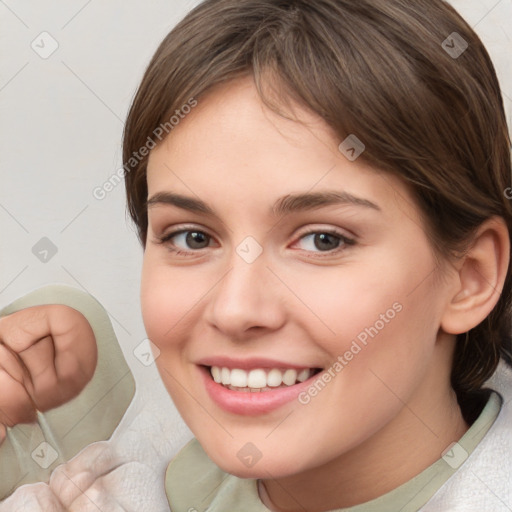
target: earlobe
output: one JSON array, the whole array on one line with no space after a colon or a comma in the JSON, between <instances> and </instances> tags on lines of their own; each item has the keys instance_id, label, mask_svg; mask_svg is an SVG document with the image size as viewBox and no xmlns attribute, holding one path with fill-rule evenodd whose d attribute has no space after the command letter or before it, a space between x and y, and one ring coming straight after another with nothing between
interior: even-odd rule
<instances>
[{"instance_id":1,"label":"earlobe","mask_svg":"<svg viewBox=\"0 0 512 512\"><path fill-rule=\"evenodd\" d=\"M470 248L459 263L453 295L445 309L441 324L441 328L446 332L452 334L459 334L470 330L482 322L492 311L499 299L508 271L510 256L510 240L508 230L504 220L499 217L493 217L482 224L475 235L474 240Z\"/></svg>"}]
</instances>

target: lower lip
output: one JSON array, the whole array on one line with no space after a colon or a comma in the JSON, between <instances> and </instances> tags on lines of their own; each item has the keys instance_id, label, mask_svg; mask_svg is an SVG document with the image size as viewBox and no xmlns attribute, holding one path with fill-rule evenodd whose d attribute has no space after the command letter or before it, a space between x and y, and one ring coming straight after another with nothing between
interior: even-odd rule
<instances>
[{"instance_id":1,"label":"lower lip","mask_svg":"<svg viewBox=\"0 0 512 512\"><path fill-rule=\"evenodd\" d=\"M261 415L272 411L296 399L301 392L307 389L318 376L317 373L305 381L288 387L281 387L271 391L257 392L244 392L231 390L214 381L211 375L209 368L202 366L198 366L203 378L206 389L212 400L225 411L239 415L252 416Z\"/></svg>"}]
</instances>

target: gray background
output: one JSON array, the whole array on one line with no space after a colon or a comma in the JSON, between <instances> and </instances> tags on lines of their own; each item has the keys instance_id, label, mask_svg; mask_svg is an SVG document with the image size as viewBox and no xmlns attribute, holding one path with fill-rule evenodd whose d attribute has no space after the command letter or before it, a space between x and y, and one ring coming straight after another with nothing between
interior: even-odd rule
<instances>
[{"instance_id":1,"label":"gray background","mask_svg":"<svg viewBox=\"0 0 512 512\"><path fill-rule=\"evenodd\" d=\"M135 417L145 413L149 421L136 423L142 435L160 435L163 429L170 443L168 450L162 450L161 457L166 458L191 436L179 418L159 379L154 365L144 366L133 353L145 337L139 306L139 279L142 251L125 213L124 186L120 184L102 200L95 199L92 192L121 167L121 138L124 119L132 97L148 61L159 43L177 21L197 2L155 0L150 2L119 0L32 1L0 0L0 178L0 306L4 306L25 293L48 283L62 283L86 290L98 299L108 311L127 361L135 376L138 387L136 401L128 416ZM452 2L482 38L495 62L502 85L509 122L512 114L512 0L457 0ZM152 428L151 418L161 415ZM58 47L50 56L46 55L57 43ZM40 239L47 237L53 245Z\"/></svg>"}]
</instances>

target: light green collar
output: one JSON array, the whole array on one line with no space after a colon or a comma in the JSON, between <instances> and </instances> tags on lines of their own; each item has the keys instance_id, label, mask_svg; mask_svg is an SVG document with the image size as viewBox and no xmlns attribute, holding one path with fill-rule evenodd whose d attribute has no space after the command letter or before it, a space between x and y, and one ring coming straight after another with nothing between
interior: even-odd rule
<instances>
[{"instance_id":1,"label":"light green collar","mask_svg":"<svg viewBox=\"0 0 512 512\"><path fill-rule=\"evenodd\" d=\"M239 478L224 472L210 460L197 440L193 438L169 464L166 474L166 490L169 503L173 512L221 512L242 510L246 512L269 512L268 508L262 503L258 495L257 480ZM371 501L351 507L330 512L417 512L457 470L467 457L471 454L490 428L500 412L503 400L499 394L493 391L487 403L478 418L460 440L442 457L418 475L397 488Z\"/></svg>"}]
</instances>

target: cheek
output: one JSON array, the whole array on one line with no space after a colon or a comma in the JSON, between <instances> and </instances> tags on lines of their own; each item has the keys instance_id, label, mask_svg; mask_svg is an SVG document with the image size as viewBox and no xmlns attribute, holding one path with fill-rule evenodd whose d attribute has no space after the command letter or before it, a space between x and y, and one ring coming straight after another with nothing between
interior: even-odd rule
<instances>
[{"instance_id":1,"label":"cheek","mask_svg":"<svg viewBox=\"0 0 512 512\"><path fill-rule=\"evenodd\" d=\"M179 316L183 314L183 297L179 292L180 288L173 280L168 268L158 263L148 249L144 256L141 284L141 303L142 315L146 332L150 340L162 350L164 346L169 344L166 340L172 340L172 328L178 322Z\"/></svg>"},{"instance_id":2,"label":"cheek","mask_svg":"<svg viewBox=\"0 0 512 512\"><path fill-rule=\"evenodd\" d=\"M312 314L304 315L304 322L308 322L311 329L314 323L317 332L322 333L322 344L326 344L329 353L338 354L349 348L351 340L358 337L362 343L370 336L370 332L375 335L375 326L379 333L384 332L399 318L406 301L406 288L403 284L409 278L391 268L381 269L369 265L359 269L353 266L348 273L345 269L308 277L300 282L296 280L296 288L298 297L305 297L304 301ZM303 305L298 305L299 308L304 309Z\"/></svg>"},{"instance_id":3,"label":"cheek","mask_svg":"<svg viewBox=\"0 0 512 512\"><path fill-rule=\"evenodd\" d=\"M163 331L163 322L166 317L162 314L165 302L165 293L164 289L156 278L157 273L149 261L150 259L145 252L143 263L141 282L141 310L146 333L153 343L157 343L157 345Z\"/></svg>"},{"instance_id":4,"label":"cheek","mask_svg":"<svg viewBox=\"0 0 512 512\"><path fill-rule=\"evenodd\" d=\"M385 371L387 377L402 386L407 379L414 379L414 372L422 370L428 363L429 355L433 349L439 324L439 314L436 298L437 290L430 275L432 270L428 253L424 251L404 261L391 253L361 267L353 266L350 271L308 277L297 291L297 295L307 297L307 304L314 315L306 315L303 324L335 362L341 355L344 375L354 375L354 382L359 381L357 372L367 372L366 377L376 380L369 370Z\"/></svg>"},{"instance_id":5,"label":"cheek","mask_svg":"<svg viewBox=\"0 0 512 512\"><path fill-rule=\"evenodd\" d=\"M209 280L192 266L188 267L171 267L162 256L152 253L149 248L144 255L141 282L141 303L142 315L146 332L150 340L162 350L173 350L185 342L192 334L197 317L200 313L202 302L212 285Z\"/></svg>"},{"instance_id":6,"label":"cheek","mask_svg":"<svg viewBox=\"0 0 512 512\"><path fill-rule=\"evenodd\" d=\"M186 313L190 310L187 294L179 292L190 288L183 284L180 285L177 272L171 272L168 266L162 264L148 251L144 255L141 284L141 306L143 320L147 336L160 352L156 360L156 365L165 387L183 416L183 404L186 404L186 396L183 396L182 387L176 383L184 379L182 358L184 345L187 338L187 330L191 328L187 323Z\"/></svg>"},{"instance_id":7,"label":"cheek","mask_svg":"<svg viewBox=\"0 0 512 512\"><path fill-rule=\"evenodd\" d=\"M372 307L367 318L360 317L349 336L350 344L343 356L347 363L344 371L346 389L350 389L356 401L369 401L384 416L393 410L397 411L403 402L412 396L431 368L437 332L435 308L430 306L427 293L420 296L412 294L407 297L407 292L395 296L397 300L392 303L387 296L383 297L378 314Z\"/></svg>"}]
</instances>

